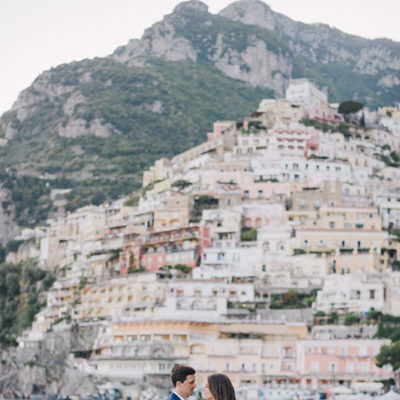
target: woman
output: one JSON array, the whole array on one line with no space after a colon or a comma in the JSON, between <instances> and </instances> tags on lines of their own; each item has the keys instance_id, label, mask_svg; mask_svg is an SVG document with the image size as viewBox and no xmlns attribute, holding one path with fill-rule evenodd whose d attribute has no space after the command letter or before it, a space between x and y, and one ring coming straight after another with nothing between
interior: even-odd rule
<instances>
[{"instance_id":1,"label":"woman","mask_svg":"<svg viewBox=\"0 0 400 400\"><path fill-rule=\"evenodd\" d=\"M236 400L235 393L234 389L230 380L226 375L222 374L213 374L208 376L206 386L205 384L204 390L202 396L205 400Z\"/></svg>"}]
</instances>

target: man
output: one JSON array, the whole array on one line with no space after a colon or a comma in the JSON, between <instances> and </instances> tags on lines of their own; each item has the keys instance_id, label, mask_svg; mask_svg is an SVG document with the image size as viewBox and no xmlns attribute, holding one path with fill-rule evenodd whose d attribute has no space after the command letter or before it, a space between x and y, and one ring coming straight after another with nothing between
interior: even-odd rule
<instances>
[{"instance_id":1,"label":"man","mask_svg":"<svg viewBox=\"0 0 400 400\"><path fill-rule=\"evenodd\" d=\"M186 400L188 396L192 395L196 386L196 379L195 375L196 371L191 367L186 365L179 364L175 365L171 371L171 380L174 388L172 393L167 400Z\"/></svg>"}]
</instances>

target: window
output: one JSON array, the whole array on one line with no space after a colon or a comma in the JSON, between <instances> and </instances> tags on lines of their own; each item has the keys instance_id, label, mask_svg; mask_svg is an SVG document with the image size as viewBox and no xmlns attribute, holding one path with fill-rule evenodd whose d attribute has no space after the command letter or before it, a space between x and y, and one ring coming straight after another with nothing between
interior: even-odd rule
<instances>
[{"instance_id":1,"label":"window","mask_svg":"<svg viewBox=\"0 0 400 400\"><path fill-rule=\"evenodd\" d=\"M319 372L319 362L317 361L313 361L311 364L311 371L314 372Z\"/></svg>"},{"instance_id":2,"label":"window","mask_svg":"<svg viewBox=\"0 0 400 400\"><path fill-rule=\"evenodd\" d=\"M375 299L375 290L369 290L369 298L371 299Z\"/></svg>"},{"instance_id":3,"label":"window","mask_svg":"<svg viewBox=\"0 0 400 400\"><path fill-rule=\"evenodd\" d=\"M347 362L346 365L346 371L349 373L353 373L354 371L354 363L352 362Z\"/></svg>"},{"instance_id":4,"label":"window","mask_svg":"<svg viewBox=\"0 0 400 400\"><path fill-rule=\"evenodd\" d=\"M370 370L369 363L367 362L363 362L362 365L362 372L364 373L368 373Z\"/></svg>"}]
</instances>

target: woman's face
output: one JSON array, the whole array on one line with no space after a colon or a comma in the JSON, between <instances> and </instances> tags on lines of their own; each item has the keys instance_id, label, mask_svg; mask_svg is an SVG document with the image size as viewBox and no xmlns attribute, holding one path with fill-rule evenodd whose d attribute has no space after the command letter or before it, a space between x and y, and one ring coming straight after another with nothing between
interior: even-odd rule
<instances>
[{"instance_id":1,"label":"woman's face","mask_svg":"<svg viewBox=\"0 0 400 400\"><path fill-rule=\"evenodd\" d=\"M209 386L207 381L204 386L204 390L202 394L202 397L206 400L215 400L209 389Z\"/></svg>"}]
</instances>

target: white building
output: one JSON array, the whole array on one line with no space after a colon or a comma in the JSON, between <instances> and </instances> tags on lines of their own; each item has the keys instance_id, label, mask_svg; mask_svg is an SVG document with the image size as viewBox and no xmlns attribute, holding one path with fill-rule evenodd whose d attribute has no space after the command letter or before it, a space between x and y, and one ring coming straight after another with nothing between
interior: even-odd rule
<instances>
[{"instance_id":1,"label":"white building","mask_svg":"<svg viewBox=\"0 0 400 400\"><path fill-rule=\"evenodd\" d=\"M342 310L350 312L367 312L372 309L385 312L385 284L380 275L368 275L364 274L350 275L340 275L334 274L326 277L323 288L317 293L316 308L319 311L328 312Z\"/></svg>"},{"instance_id":2,"label":"white building","mask_svg":"<svg viewBox=\"0 0 400 400\"><path fill-rule=\"evenodd\" d=\"M396 118L395 118L383 117L385 118L380 118L379 123L382 126L386 128L396 137L400 137L400 119Z\"/></svg>"},{"instance_id":3,"label":"white building","mask_svg":"<svg viewBox=\"0 0 400 400\"><path fill-rule=\"evenodd\" d=\"M254 301L254 287L252 283L235 283L214 279L210 280L200 279L194 279L190 280L184 279L177 279L169 282L166 296L165 305L156 311L162 318L207 319L219 319L226 316L228 308L228 302L250 302Z\"/></svg>"},{"instance_id":4,"label":"white building","mask_svg":"<svg viewBox=\"0 0 400 400\"><path fill-rule=\"evenodd\" d=\"M208 248L203 251L201 265L193 270L192 274L194 279L202 279L225 278L231 279L233 277L247 277L256 276L260 269L261 248L257 247L257 242L242 242L241 244L236 246L233 248Z\"/></svg>"},{"instance_id":5,"label":"white building","mask_svg":"<svg viewBox=\"0 0 400 400\"><path fill-rule=\"evenodd\" d=\"M306 78L302 78L298 79L294 79L290 80L286 93L285 98L295 104L301 105L307 110L313 104L315 100L322 100L326 102L328 101L327 94L321 91Z\"/></svg>"}]
</instances>

